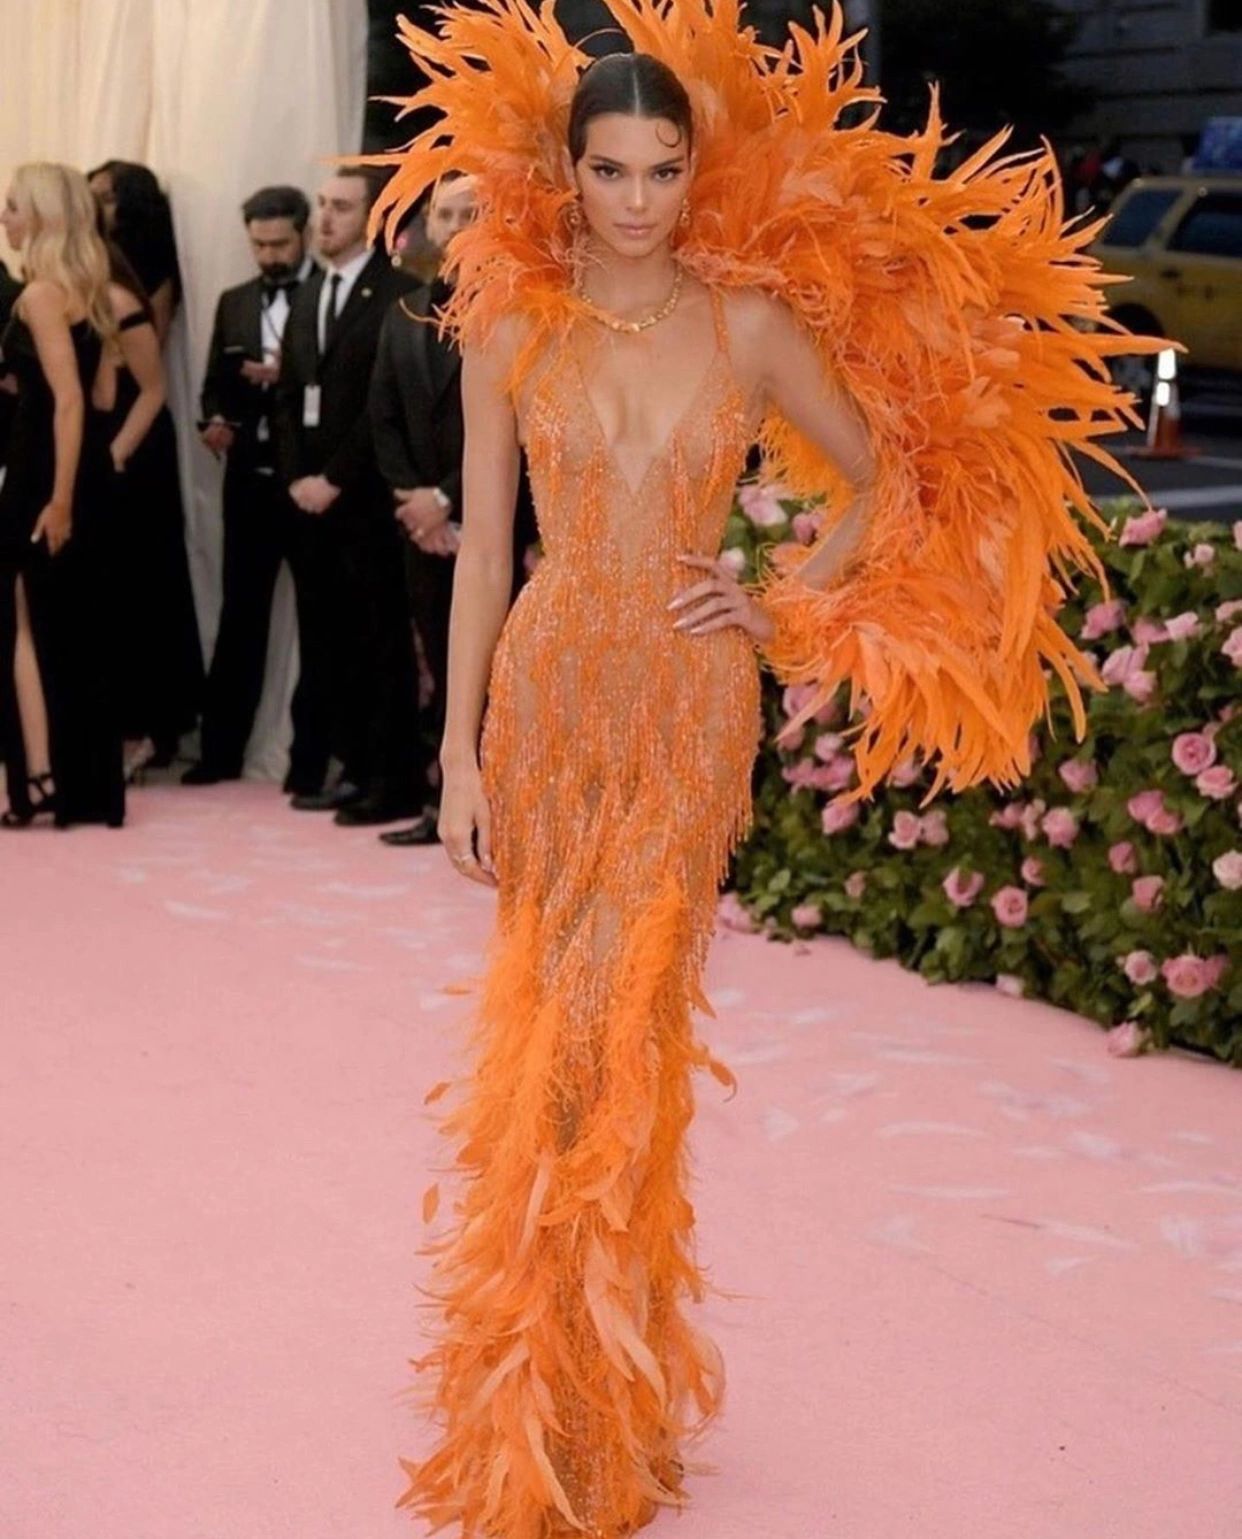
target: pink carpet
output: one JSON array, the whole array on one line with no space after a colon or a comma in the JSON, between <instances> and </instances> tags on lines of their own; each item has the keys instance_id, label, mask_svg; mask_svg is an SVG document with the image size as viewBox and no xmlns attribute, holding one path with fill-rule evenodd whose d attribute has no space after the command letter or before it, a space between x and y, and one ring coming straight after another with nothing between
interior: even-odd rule
<instances>
[{"instance_id":1,"label":"pink carpet","mask_svg":"<svg viewBox=\"0 0 1242 1539\"><path fill-rule=\"evenodd\" d=\"M442 990L475 974L493 899L453 875L439 850L399 852L286 806L270 786L140 790L128 829L4 835L3 1306L0 1513L2 1539L375 1539L418 1532L392 1505L402 1485L396 1456L417 1457L426 1435L401 1399L419 1340L419 1200L439 1151L421 1094L454 1071L465 999ZM694 1508L656 1521L653 1539L1235 1539L1242 1520L1242 1075L1184 1056L1114 1062L1099 1030L1061 1012L976 989L937 988L831 941L804 952L724 933L712 956L708 986L719 1015L704 1033L742 1081L736 1100L703 1078L695 1146L701 1253L724 1291L706 1315L731 1370L727 1414L702 1451L719 1472L693 1481Z\"/></svg>"}]
</instances>

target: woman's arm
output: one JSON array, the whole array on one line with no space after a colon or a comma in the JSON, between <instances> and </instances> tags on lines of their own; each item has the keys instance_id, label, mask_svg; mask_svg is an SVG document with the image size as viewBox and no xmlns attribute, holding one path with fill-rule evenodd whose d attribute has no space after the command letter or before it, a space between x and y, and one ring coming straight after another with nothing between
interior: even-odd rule
<instances>
[{"instance_id":1,"label":"woman's arm","mask_svg":"<svg viewBox=\"0 0 1242 1539\"><path fill-rule=\"evenodd\" d=\"M53 489L49 502L41 512L32 533L32 544L46 537L49 552L55 556L71 534L73 494L81 452L84 418L84 400L75 352L65 311L65 292L56 284L43 280L34 280L25 287L14 308L31 330L40 365L54 399L53 428L55 460Z\"/></svg>"},{"instance_id":2,"label":"woman's arm","mask_svg":"<svg viewBox=\"0 0 1242 1539\"><path fill-rule=\"evenodd\" d=\"M158 347L161 352L166 345L174 317L177 303L174 286L172 279L164 279L149 297Z\"/></svg>"},{"instance_id":3,"label":"woman's arm","mask_svg":"<svg viewBox=\"0 0 1242 1539\"><path fill-rule=\"evenodd\" d=\"M493 884L490 813L483 795L478 758L479 738L494 650L508 611L511 595L513 527L520 466L516 413L504 387L515 340L515 325L501 323L486 350L466 349L462 365L462 393L465 428L463 526L456 562L450 624L446 719L440 757L445 780L438 831L447 853L464 875Z\"/></svg>"},{"instance_id":4,"label":"woman's arm","mask_svg":"<svg viewBox=\"0 0 1242 1539\"><path fill-rule=\"evenodd\" d=\"M799 590L823 591L837 577L863 537L875 468L869 437L858 410L842 388L827 375L812 342L785 303L756 292L734 299L733 347L740 375L754 378L754 390L837 466L854 491L850 504L795 573ZM708 575L678 594L669 607L679 613L673 628L699 637L733 625L741 628L763 646L772 641L776 626L758 598L716 559L684 553L681 563Z\"/></svg>"},{"instance_id":5,"label":"woman's arm","mask_svg":"<svg viewBox=\"0 0 1242 1539\"><path fill-rule=\"evenodd\" d=\"M121 327L117 335L117 344L123 361L138 387L138 393L110 446L114 466L120 472L146 436L166 400L166 384L156 327L145 318L134 325L132 318L144 314L140 301L129 291L118 285L110 285L110 296L115 316Z\"/></svg>"},{"instance_id":6,"label":"woman's arm","mask_svg":"<svg viewBox=\"0 0 1242 1539\"><path fill-rule=\"evenodd\" d=\"M785 303L763 296L757 301L757 357L760 361L759 384L766 398L788 422L830 458L850 484L853 495L848 507L797 573L800 580L816 588L824 588L838 574L861 540L869 510L869 496L876 470L868 433L857 407L842 388L827 374L812 342Z\"/></svg>"}]
</instances>

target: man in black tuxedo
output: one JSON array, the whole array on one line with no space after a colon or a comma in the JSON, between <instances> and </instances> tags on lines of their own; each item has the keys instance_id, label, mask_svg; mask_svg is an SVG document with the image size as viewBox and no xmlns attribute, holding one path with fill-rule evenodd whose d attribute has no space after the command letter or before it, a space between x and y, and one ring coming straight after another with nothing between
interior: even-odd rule
<instances>
[{"instance_id":1,"label":"man in black tuxedo","mask_svg":"<svg viewBox=\"0 0 1242 1539\"><path fill-rule=\"evenodd\" d=\"M460 539L464 429L461 392L461 356L455 344L439 336L433 319L452 293L444 277L398 300L384 319L369 398L378 464L390 491L394 516L403 531L410 613L431 675L433 691L427 712L417 724L424 752L418 789L428 804L412 826L381 834L382 841L399 846L432 843L436 839L433 791L425 768L428 738L437 750L443 730L446 704L449 625L456 552ZM425 215L426 236L439 251L476 216L477 202L473 178L449 171L434 187ZM525 577L525 551L535 538L533 508L524 469L515 512L514 594Z\"/></svg>"},{"instance_id":2,"label":"man in black tuxedo","mask_svg":"<svg viewBox=\"0 0 1242 1539\"><path fill-rule=\"evenodd\" d=\"M306 551L296 577L303 681L318 724L313 747L297 757L290 773L294 807L304 810L336 810L336 822L353 825L393 821L418 810L416 744L409 703L416 691L413 649L406 616L400 538L375 458L366 403L380 328L386 311L414 283L366 244L367 218L380 184L367 168L346 168L327 179L318 196L317 250L324 267L297 293L282 349L274 422L278 462ZM330 754L341 760L342 776L334 786L325 786Z\"/></svg>"},{"instance_id":3,"label":"man in black tuxedo","mask_svg":"<svg viewBox=\"0 0 1242 1539\"><path fill-rule=\"evenodd\" d=\"M224 551L222 609L203 710L200 761L183 774L182 783L202 785L240 777L246 746L262 690L274 586L282 559L296 568L299 551L294 540L294 511L276 471L270 423L272 391L278 377L282 337L294 294L314 269L305 247L310 203L295 187L276 186L260 189L243 204L242 216L259 273L249 281L224 291L219 299L201 396L203 444L214 454L228 457L223 486ZM301 722L306 694L299 692L293 700L295 764L307 731Z\"/></svg>"}]
</instances>

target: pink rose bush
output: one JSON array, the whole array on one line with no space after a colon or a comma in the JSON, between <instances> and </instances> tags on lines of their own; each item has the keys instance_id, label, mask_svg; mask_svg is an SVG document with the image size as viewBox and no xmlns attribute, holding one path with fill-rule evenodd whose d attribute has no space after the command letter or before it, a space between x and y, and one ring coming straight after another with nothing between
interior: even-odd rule
<instances>
[{"instance_id":1,"label":"pink rose bush","mask_svg":"<svg viewBox=\"0 0 1242 1539\"><path fill-rule=\"evenodd\" d=\"M1069 635L1091 655L1108 688L1084 695L1088 732L1079 740L1056 675L1048 671L1052 721L1034 724L1029 767L1020 782L927 798L934 770L912 755L895 765L872 799L844 804L834 798L857 787L853 731L866 712L850 714L845 687L775 752L759 796L756 835L737 852L737 882L754 924L794 938L843 933L879 956L894 956L931 979L975 979L992 983L1000 995L1048 999L1110 1027L1107 1050L1124 1058L1181 1040L1242 1064L1242 976L1227 963L1242 931L1242 528L1187 524L1130 506L1115 516L1113 543L1095 542L1111 592L1084 581L1057 617ZM780 521L758 492L731 522L732 537L749 553L813 539L817 514L788 500ZM812 685L769 690L768 719L778 731L815 698Z\"/></svg>"}]
</instances>

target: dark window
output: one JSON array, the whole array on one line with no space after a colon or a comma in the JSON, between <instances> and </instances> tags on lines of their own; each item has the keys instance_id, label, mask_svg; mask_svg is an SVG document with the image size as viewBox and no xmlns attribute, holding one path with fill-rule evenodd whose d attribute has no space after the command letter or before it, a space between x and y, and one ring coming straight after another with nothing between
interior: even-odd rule
<instances>
[{"instance_id":1,"label":"dark window","mask_svg":"<svg viewBox=\"0 0 1242 1539\"><path fill-rule=\"evenodd\" d=\"M1178 189L1159 189L1153 188L1134 192L1119 209L1101 238L1104 245L1118 247L1137 247L1147 239L1168 210L1181 194Z\"/></svg>"},{"instance_id":2,"label":"dark window","mask_svg":"<svg viewBox=\"0 0 1242 1539\"><path fill-rule=\"evenodd\" d=\"M1242 259L1242 195L1214 193L1202 196L1182 221L1169 243L1170 250Z\"/></svg>"},{"instance_id":3,"label":"dark window","mask_svg":"<svg viewBox=\"0 0 1242 1539\"><path fill-rule=\"evenodd\" d=\"M1220 31L1242 31L1242 0L1209 0L1208 11L1208 28L1209 32Z\"/></svg>"}]
</instances>

